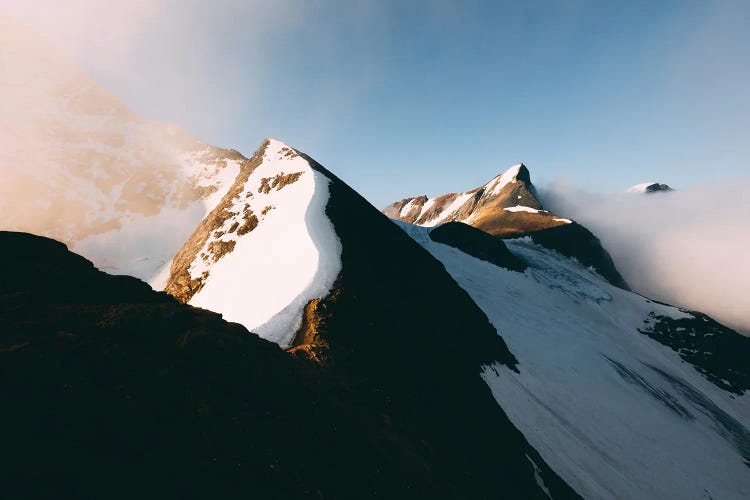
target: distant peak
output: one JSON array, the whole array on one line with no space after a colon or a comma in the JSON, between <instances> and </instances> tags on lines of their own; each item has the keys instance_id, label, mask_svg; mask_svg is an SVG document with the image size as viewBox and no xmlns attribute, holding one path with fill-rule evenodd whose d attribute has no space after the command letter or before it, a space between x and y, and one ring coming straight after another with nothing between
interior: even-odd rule
<instances>
[{"instance_id":1,"label":"distant peak","mask_svg":"<svg viewBox=\"0 0 750 500\"><path fill-rule=\"evenodd\" d=\"M530 172L528 168L522 162L516 166L517 168L516 179L527 183L531 183Z\"/></svg>"},{"instance_id":2,"label":"distant peak","mask_svg":"<svg viewBox=\"0 0 750 500\"><path fill-rule=\"evenodd\" d=\"M666 184L655 182L645 182L633 186L628 189L627 192L632 193L639 193L643 194L672 191L672 188Z\"/></svg>"},{"instance_id":3,"label":"distant peak","mask_svg":"<svg viewBox=\"0 0 750 500\"><path fill-rule=\"evenodd\" d=\"M497 176L488 183L486 185L488 192L494 195L499 193L506 185L515 183L519 181L524 183L531 184L530 173L527 167L522 163L520 163L512 166L504 172Z\"/></svg>"}]
</instances>

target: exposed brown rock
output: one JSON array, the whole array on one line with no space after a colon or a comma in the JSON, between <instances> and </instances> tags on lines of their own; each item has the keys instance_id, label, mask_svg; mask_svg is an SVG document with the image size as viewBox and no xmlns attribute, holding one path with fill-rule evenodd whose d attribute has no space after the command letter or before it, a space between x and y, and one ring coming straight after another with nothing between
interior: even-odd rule
<instances>
[{"instance_id":1,"label":"exposed brown rock","mask_svg":"<svg viewBox=\"0 0 750 500\"><path fill-rule=\"evenodd\" d=\"M304 172L301 171L289 174L285 174L282 172L272 177L261 178L261 183L258 191L259 193L268 194L273 189L279 191L284 187L297 181Z\"/></svg>"},{"instance_id":2,"label":"exposed brown rock","mask_svg":"<svg viewBox=\"0 0 750 500\"><path fill-rule=\"evenodd\" d=\"M208 249L210 253L211 259L213 263L218 262L221 258L227 254L232 252L236 244L236 240L232 240L226 241L219 240L217 241L213 241L208 244Z\"/></svg>"},{"instance_id":3,"label":"exposed brown rock","mask_svg":"<svg viewBox=\"0 0 750 500\"><path fill-rule=\"evenodd\" d=\"M254 214L248 205L246 204L243 211L243 223L237 230L237 235L242 236L248 233L257 227L258 223L258 218Z\"/></svg>"},{"instance_id":4,"label":"exposed brown rock","mask_svg":"<svg viewBox=\"0 0 750 500\"><path fill-rule=\"evenodd\" d=\"M472 219L471 225L488 233L494 236L502 238L512 238L526 235L533 232L566 224L566 222L554 219L560 218L548 212L536 213L525 212L521 211L517 212L503 210L496 212L491 212L483 213L476 218Z\"/></svg>"},{"instance_id":5,"label":"exposed brown rock","mask_svg":"<svg viewBox=\"0 0 750 500\"><path fill-rule=\"evenodd\" d=\"M219 229L227 219L236 215L230 209L241 196L251 173L262 163L264 153L269 143L266 139L250 159L243 161L240 171L235 182L217 206L199 225L174 258L170 270L170 274L165 291L183 302L188 302L202 287L207 275L194 279L190 274L190 266L204 247L214 231ZM259 221L246 204L243 215L243 224L230 227L229 233L236 231L241 235L246 234L255 228Z\"/></svg>"},{"instance_id":6,"label":"exposed brown rock","mask_svg":"<svg viewBox=\"0 0 750 500\"><path fill-rule=\"evenodd\" d=\"M336 303L341 293L340 284L337 279L332 290L327 297L313 299L307 303L303 311L302 322L295 336L291 347L288 351L296 356L302 356L319 365L325 366L329 364L332 359L327 355L330 346L325 336L326 325L332 313L332 305Z\"/></svg>"}]
</instances>

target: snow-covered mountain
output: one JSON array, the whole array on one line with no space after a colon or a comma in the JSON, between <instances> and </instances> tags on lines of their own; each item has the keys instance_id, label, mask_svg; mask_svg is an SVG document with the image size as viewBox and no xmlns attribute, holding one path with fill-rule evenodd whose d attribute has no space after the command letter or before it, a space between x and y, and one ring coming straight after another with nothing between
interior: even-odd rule
<instances>
[{"instance_id":1,"label":"snow-covered mountain","mask_svg":"<svg viewBox=\"0 0 750 500\"><path fill-rule=\"evenodd\" d=\"M500 495L518 498L576 498L575 492L553 472L507 417L481 376L483 371L506 367L515 371L517 362L478 306L434 258L357 193L309 157L276 141L265 141L214 211L201 223L173 263L169 290L184 300L206 297L213 309L239 321L259 325L258 334L288 349L270 348L256 336L249 346L226 335L227 325L192 320L206 311L180 310L162 293L133 298L127 294L114 304L93 286L83 286L83 297L69 306L56 292L68 282L88 284L59 263L63 251L48 240L27 242L28 235L0 234L0 256L18 265L0 285L0 327L8 320L10 328L0 328L0 356L7 356L33 380L64 392L55 405L77 422L102 401L102 384L119 397L102 408L104 435L119 434L109 423L122 421L119 410L136 411L138 428L155 429L165 424L168 443L193 432L201 438L197 456L143 437L137 429L125 428L128 449L140 457L125 468L143 474L143 463L195 471L218 462L217 475L239 482L241 492L271 491L271 496L376 497L422 498L426 496L489 498ZM73 436L60 436L62 458L72 454L70 443L84 442L82 465L102 467L110 475L110 459L100 465L90 447L102 446L99 426L75 426ZM13 410L13 422L32 433L35 420L23 411L49 413L42 391L31 391L24 379L11 378L13 394L30 392L32 404ZM113 364L100 384L80 383L76 369L106 364L100 358L113 351ZM186 482L205 492L217 481L201 474L188 474ZM13 453L41 454L39 444L14 439ZM49 381L39 362L45 359L60 368ZM186 364L181 348L190 343L199 361ZM44 461L42 471L68 469L53 457ZM51 341L27 343L48 331L53 324ZM290 453L298 432L302 455ZM219 267L226 261L237 280ZM248 380L237 364L250 366ZM58 256L46 259L45 248L51 248ZM151 377L160 384L155 391L147 382ZM100 275L93 282L115 283ZM267 298L279 291L288 291L284 297ZM237 324L234 332L252 336ZM304 468L305 456L316 463ZM55 491L70 492L65 483ZM85 267L77 256L75 269ZM134 407L120 393L134 399Z\"/></svg>"},{"instance_id":2,"label":"snow-covered mountain","mask_svg":"<svg viewBox=\"0 0 750 500\"><path fill-rule=\"evenodd\" d=\"M245 158L236 151L218 148L202 143L174 125L148 121L131 112L117 97L92 81L50 45L0 13L0 114L0 226L5 229L27 231L52 237L65 242L109 272L132 275L148 280L154 279L198 224L215 206L235 179Z\"/></svg>"},{"instance_id":3,"label":"snow-covered mountain","mask_svg":"<svg viewBox=\"0 0 750 500\"><path fill-rule=\"evenodd\" d=\"M504 240L459 221L421 227L397 221L415 241L432 254L489 318L500 338L506 339L517 364L480 362L483 378L499 405L560 476L585 498L742 498L750 492L750 424L748 420L750 377L744 361L750 354L750 341L704 315L655 302L615 284L582 260L578 242L589 237L565 228L586 229L572 222L537 231L526 237ZM428 273L417 270L428 261L391 236L372 207L309 157L277 141L266 141L251 159L248 168L213 213L207 217L175 259L167 290L182 300L221 312L298 354L324 365L354 363L365 377L375 359L390 359L408 343L432 345L438 337L414 338L424 330L425 312L436 313L437 270ZM497 350L486 346L485 333L476 337L465 322L451 345L475 356ZM440 323L450 318L473 321L454 297ZM393 345L383 331L393 331L393 321L417 322L402 331ZM434 377L445 369L441 363L429 371ZM520 188L531 194L530 181ZM287 264L298 271L288 275ZM286 299L276 294L288 289ZM272 308L270 297L278 297Z\"/></svg>"},{"instance_id":4,"label":"snow-covered mountain","mask_svg":"<svg viewBox=\"0 0 750 500\"><path fill-rule=\"evenodd\" d=\"M166 291L183 301L193 305L220 312L228 319L239 323L284 347L289 346L302 319L303 308L309 300L326 297L341 269L341 245L332 224L325 215L325 208L329 198L327 177L311 168L308 162L292 149L276 140L266 140L248 162L243 163L239 174L218 205L200 225L177 254L172 265ZM236 292L249 284L262 289L262 293L250 296Z\"/></svg>"},{"instance_id":5,"label":"snow-covered mountain","mask_svg":"<svg viewBox=\"0 0 750 500\"><path fill-rule=\"evenodd\" d=\"M750 351L750 341L704 315L662 304L612 285L594 271L527 238L505 241L512 255L526 266L523 273L478 255L474 237L468 247L465 234L447 240L434 229L397 222L403 229L440 261L483 310L519 361L518 372L500 367L484 369L483 376L498 402L550 465L580 494L587 498L746 498L750 493L750 405L750 375L746 361ZM487 245L503 244L501 240L488 240Z\"/></svg>"},{"instance_id":6,"label":"snow-covered mountain","mask_svg":"<svg viewBox=\"0 0 750 500\"><path fill-rule=\"evenodd\" d=\"M0 259L11 264L0 280L0 365L5 429L11 429L11 493L21 496L52 490L59 496L80 496L156 474L161 497L206 496L354 497L547 498L747 498L750 494L750 340L700 313L678 309L631 292L597 237L577 222L543 209L526 167L520 163L474 190L435 197L407 198L380 211L309 156L276 140L265 140L251 157L203 144L176 127L143 120L20 27L0 17L0 63L19 70L0 74L0 210L0 228L35 232L61 239L105 271L136 275L168 293L156 293L135 278L107 276L53 240L0 230ZM82 469L94 482L76 480Z\"/></svg>"},{"instance_id":7,"label":"snow-covered mountain","mask_svg":"<svg viewBox=\"0 0 750 500\"><path fill-rule=\"evenodd\" d=\"M463 222L499 238L514 238L528 235L536 242L544 245L593 268L614 285L628 289L628 285L617 269L609 254L603 247L597 237L586 228L572 220L545 210L539 199L528 168L521 163L500 174L484 185L464 193L452 193L429 199L425 196L404 199L383 209L383 213L393 219L429 228L447 222Z\"/></svg>"},{"instance_id":8,"label":"snow-covered mountain","mask_svg":"<svg viewBox=\"0 0 750 500\"><path fill-rule=\"evenodd\" d=\"M428 227L451 221L465 222L496 236L505 237L517 236L529 232L568 224L572 221L544 210L536 195L536 190L531 181L529 170L522 164L517 164L480 187L461 193L451 193L428 199L427 196L408 198L392 204L382 210L391 218Z\"/></svg>"},{"instance_id":9,"label":"snow-covered mountain","mask_svg":"<svg viewBox=\"0 0 750 500\"><path fill-rule=\"evenodd\" d=\"M628 189L627 192L632 193L638 193L643 194L663 192L668 192L674 190L666 184L655 182L645 182L633 186Z\"/></svg>"}]
</instances>

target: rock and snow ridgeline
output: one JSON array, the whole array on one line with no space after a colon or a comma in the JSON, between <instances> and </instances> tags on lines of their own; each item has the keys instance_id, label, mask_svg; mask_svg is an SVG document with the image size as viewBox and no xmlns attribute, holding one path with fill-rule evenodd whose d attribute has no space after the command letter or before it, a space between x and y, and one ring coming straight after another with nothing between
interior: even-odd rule
<instances>
[{"instance_id":1,"label":"rock and snow ridgeline","mask_svg":"<svg viewBox=\"0 0 750 500\"><path fill-rule=\"evenodd\" d=\"M425 196L405 199L390 205L382 211L391 218L426 227L431 227L448 222L463 222L474 226L496 236L517 236L525 232L550 228L572 223L570 219L559 217L545 210L537 197L536 190L531 181L529 170L524 164L516 164L478 188L463 193L451 193L429 199Z\"/></svg>"},{"instance_id":2,"label":"rock and snow ridgeline","mask_svg":"<svg viewBox=\"0 0 750 500\"><path fill-rule=\"evenodd\" d=\"M244 164L234 183L212 213L198 228L175 258L166 290L189 304L222 313L227 320L240 323L250 330L285 347L289 346L300 323L304 306L312 299L326 297L341 269L341 244L325 211L329 196L329 179L321 173L312 169L307 161L291 148L278 141L266 140L250 161Z\"/></svg>"},{"instance_id":3,"label":"rock and snow ridgeline","mask_svg":"<svg viewBox=\"0 0 750 500\"><path fill-rule=\"evenodd\" d=\"M442 223L455 221L464 222L478 217L488 206L501 208L528 205L532 210L542 208L535 196L528 169L522 164L517 164L497 176L482 186L466 192L458 193L451 193L433 198L422 197L408 198L390 205L382 211L389 217L428 227L432 227Z\"/></svg>"}]
</instances>

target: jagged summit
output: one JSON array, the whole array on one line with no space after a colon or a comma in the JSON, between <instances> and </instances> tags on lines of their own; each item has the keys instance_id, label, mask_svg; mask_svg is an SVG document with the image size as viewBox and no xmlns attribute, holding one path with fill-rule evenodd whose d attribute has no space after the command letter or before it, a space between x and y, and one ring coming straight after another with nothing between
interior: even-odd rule
<instances>
[{"instance_id":1,"label":"jagged summit","mask_svg":"<svg viewBox=\"0 0 750 500\"><path fill-rule=\"evenodd\" d=\"M559 216L545 209L539 199L528 168L521 163L511 167L482 186L464 193L453 193L429 199L425 196L404 199L385 208L383 212L391 218L416 225L430 227L451 222L463 222L499 238L513 238L530 235L534 241L594 268L611 283L626 290L629 286L617 270L609 254L602 246L598 238L584 227L570 219Z\"/></svg>"},{"instance_id":2,"label":"jagged summit","mask_svg":"<svg viewBox=\"0 0 750 500\"><path fill-rule=\"evenodd\" d=\"M533 230L553 227L570 223L569 219L558 217L543 208L531 179L529 169L522 163L518 163L478 188L462 193L451 193L430 199L425 196L405 199L387 206L383 211L389 217L406 222L429 227L448 222L464 222L497 236L505 237L523 234Z\"/></svg>"},{"instance_id":3,"label":"jagged summit","mask_svg":"<svg viewBox=\"0 0 750 500\"><path fill-rule=\"evenodd\" d=\"M540 496L540 483L563 499L571 494L534 451L525 446L521 436L508 428L508 422L480 377L481 367L496 363L514 370L514 356L477 306L446 272L444 267L350 187L310 157L277 141L267 140L242 167L238 178L220 203L200 225L175 258L167 291L185 302L222 313L225 318L251 327L252 331L288 350L293 357L304 359L342 379L342 386L370 405L366 412L386 422L401 443L404 435L414 435L418 445L409 452L429 456L430 476L450 478L446 496L484 498L504 490L513 476L511 496ZM460 434L447 431L460 428Z\"/></svg>"},{"instance_id":4,"label":"jagged summit","mask_svg":"<svg viewBox=\"0 0 750 500\"><path fill-rule=\"evenodd\" d=\"M657 182L645 182L633 186L628 189L627 192L632 193L650 194L651 193L665 192L674 191L669 185Z\"/></svg>"}]
</instances>

